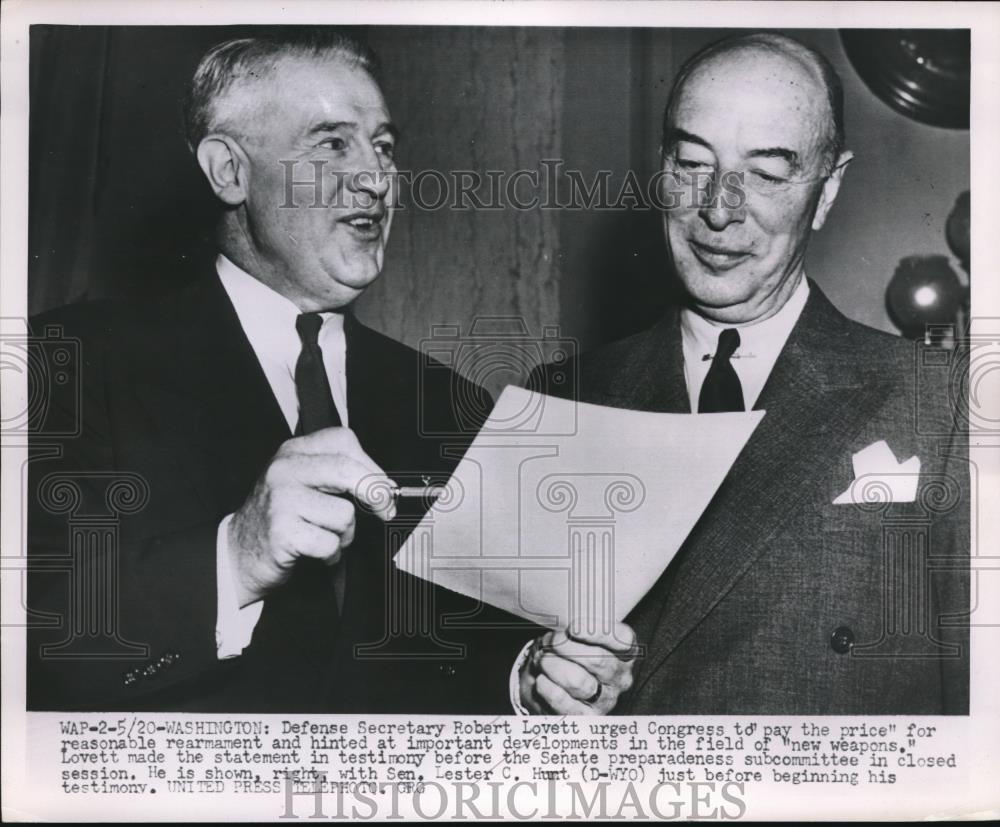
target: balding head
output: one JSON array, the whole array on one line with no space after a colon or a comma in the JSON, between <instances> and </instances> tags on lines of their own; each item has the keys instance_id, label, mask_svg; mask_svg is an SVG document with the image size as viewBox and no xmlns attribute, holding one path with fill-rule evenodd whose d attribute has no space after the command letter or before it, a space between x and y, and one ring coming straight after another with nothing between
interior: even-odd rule
<instances>
[{"instance_id":1,"label":"balding head","mask_svg":"<svg viewBox=\"0 0 1000 827\"><path fill-rule=\"evenodd\" d=\"M676 77L664 111L663 124L664 147L668 142L668 131L678 101L688 80L697 74L728 68L739 73L750 64L765 62L784 62L790 69L797 70L816 84L818 99L813 102L822 109L824 142L823 155L827 171L831 170L845 148L843 89L839 76L827 59L817 51L788 36L774 33L754 33L729 37L708 45L685 62Z\"/></svg>"},{"instance_id":2,"label":"balding head","mask_svg":"<svg viewBox=\"0 0 1000 827\"><path fill-rule=\"evenodd\" d=\"M717 322L742 324L759 321L779 311L802 281L804 256L811 233L822 227L833 204L851 156L843 146L841 92L834 72L819 55L792 39L778 35L760 34L731 38L708 47L685 65L670 97L664 119L663 166L668 181L677 183L681 197L677 208L664 211L664 230L675 268L697 310Z\"/></svg>"}]
</instances>

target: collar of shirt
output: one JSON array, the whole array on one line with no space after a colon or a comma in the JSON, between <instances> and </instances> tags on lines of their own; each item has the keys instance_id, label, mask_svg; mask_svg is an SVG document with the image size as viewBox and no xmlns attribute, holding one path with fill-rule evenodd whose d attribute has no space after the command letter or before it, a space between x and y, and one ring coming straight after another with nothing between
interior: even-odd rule
<instances>
[{"instance_id":1,"label":"collar of shirt","mask_svg":"<svg viewBox=\"0 0 1000 827\"><path fill-rule=\"evenodd\" d=\"M295 304L243 270L223 255L218 255L216 267L221 282L235 309L237 316L289 426L293 433L298 421L298 402L293 372L301 350L301 343L295 328L296 319L301 312ZM323 322L318 339L335 404L344 426L348 425L346 390L346 343L343 327L343 315L335 312L321 313Z\"/></svg>"},{"instance_id":2,"label":"collar of shirt","mask_svg":"<svg viewBox=\"0 0 1000 827\"><path fill-rule=\"evenodd\" d=\"M799 284L787 302L777 313L762 321L745 325L720 324L707 319L688 308L681 309L680 319L685 376L692 412L696 412L702 384L706 376L722 330L734 327L739 331L740 345L733 357L732 364L740 380L747 410L753 408L778 358L808 299L809 290L806 278L801 275Z\"/></svg>"}]
</instances>

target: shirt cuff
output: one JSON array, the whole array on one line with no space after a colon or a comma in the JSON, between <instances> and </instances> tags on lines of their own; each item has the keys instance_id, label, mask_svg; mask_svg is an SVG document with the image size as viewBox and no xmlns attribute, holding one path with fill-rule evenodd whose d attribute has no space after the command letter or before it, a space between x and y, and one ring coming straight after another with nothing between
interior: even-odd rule
<instances>
[{"instance_id":1,"label":"shirt cuff","mask_svg":"<svg viewBox=\"0 0 1000 827\"><path fill-rule=\"evenodd\" d=\"M221 521L217 534L216 575L217 589L217 618L215 634L218 660L227 659L239 656L250 642L255 627L260 618L263 606L263 600L255 601L242 608L239 605L235 577L231 567L228 539L228 528L233 516L231 513Z\"/></svg>"},{"instance_id":2,"label":"shirt cuff","mask_svg":"<svg viewBox=\"0 0 1000 827\"><path fill-rule=\"evenodd\" d=\"M520 700L520 671L523 665L528 659L532 645L534 641L529 641L522 649L518 655L511 670L509 680L509 697L512 708L516 714L528 716L532 714L528 709L523 706Z\"/></svg>"}]
</instances>

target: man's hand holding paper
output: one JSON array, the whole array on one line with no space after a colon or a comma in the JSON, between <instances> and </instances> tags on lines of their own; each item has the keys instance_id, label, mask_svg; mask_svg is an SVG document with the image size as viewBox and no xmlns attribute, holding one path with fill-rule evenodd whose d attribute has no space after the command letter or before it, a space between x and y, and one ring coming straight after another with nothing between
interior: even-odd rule
<instances>
[{"instance_id":1,"label":"man's hand holding paper","mask_svg":"<svg viewBox=\"0 0 1000 827\"><path fill-rule=\"evenodd\" d=\"M571 629L548 632L533 641L526 657L518 670L518 705L535 714L571 714L594 715L607 714L614 708L621 693L626 691L632 686L632 669L636 654L635 635L632 629L624 623L617 623L608 635Z\"/></svg>"}]
</instances>

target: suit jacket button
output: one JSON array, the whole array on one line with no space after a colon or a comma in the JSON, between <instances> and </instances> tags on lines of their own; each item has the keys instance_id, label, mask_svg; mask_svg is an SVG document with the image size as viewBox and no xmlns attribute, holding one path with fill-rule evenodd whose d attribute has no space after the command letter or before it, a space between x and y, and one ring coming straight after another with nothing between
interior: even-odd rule
<instances>
[{"instance_id":1,"label":"suit jacket button","mask_svg":"<svg viewBox=\"0 0 1000 827\"><path fill-rule=\"evenodd\" d=\"M449 678L454 676L456 674L456 670L454 666L449 664L439 666L439 670L442 675Z\"/></svg>"},{"instance_id":2,"label":"suit jacket button","mask_svg":"<svg viewBox=\"0 0 1000 827\"><path fill-rule=\"evenodd\" d=\"M833 651L839 654L847 654L853 646L855 641L855 636L853 632L849 627L841 626L834 630L830 639L830 644Z\"/></svg>"}]
</instances>

